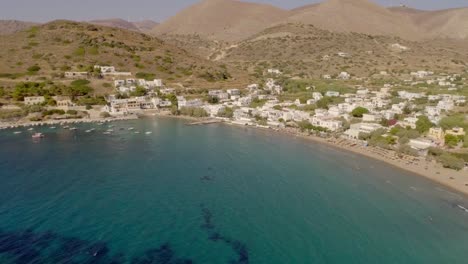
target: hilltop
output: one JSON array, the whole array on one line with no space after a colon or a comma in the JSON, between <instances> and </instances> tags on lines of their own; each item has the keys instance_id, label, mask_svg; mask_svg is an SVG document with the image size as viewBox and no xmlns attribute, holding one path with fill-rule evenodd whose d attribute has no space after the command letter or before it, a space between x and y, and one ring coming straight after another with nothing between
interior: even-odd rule
<instances>
[{"instance_id":1,"label":"hilltop","mask_svg":"<svg viewBox=\"0 0 468 264\"><path fill-rule=\"evenodd\" d=\"M0 20L0 35L5 35L15 33L21 31L22 31L35 25L37 25L37 23L14 20Z\"/></svg>"},{"instance_id":2,"label":"hilltop","mask_svg":"<svg viewBox=\"0 0 468 264\"><path fill-rule=\"evenodd\" d=\"M138 27L133 23L119 18L114 18L110 19L91 20L88 23L101 26L112 27L118 28L135 31L140 31Z\"/></svg>"},{"instance_id":3,"label":"hilltop","mask_svg":"<svg viewBox=\"0 0 468 264\"><path fill-rule=\"evenodd\" d=\"M121 71L130 71L134 73L149 73L170 82L179 82L183 84L189 84L205 83L209 81L223 81L237 76L235 72L231 72L226 67L195 56L182 49L166 43L156 38L141 33L120 29L68 21L56 21L39 26L36 26L24 31L0 37L3 47L0 51L0 76L13 78L24 75L32 66L41 68L36 75L43 76L60 76L65 71L78 71L89 70L94 64L107 65L113 65Z\"/></svg>"},{"instance_id":4,"label":"hilltop","mask_svg":"<svg viewBox=\"0 0 468 264\"><path fill-rule=\"evenodd\" d=\"M204 0L183 10L174 16L155 27L151 33L156 35L169 34L187 35L196 34L208 39L235 41L246 38L255 33L269 27L287 16L288 11L270 5L228 0Z\"/></svg>"},{"instance_id":5,"label":"hilltop","mask_svg":"<svg viewBox=\"0 0 468 264\"><path fill-rule=\"evenodd\" d=\"M402 7L394 8L388 8L381 6L370 0L326 0L317 4L308 5L289 10L282 9L269 5L243 2L235 0L205 0L183 10L166 21L158 25L150 33L157 36L170 34L177 35L197 35L208 40L213 40L235 42L246 39L268 28L287 23L299 23L313 25L318 28L334 32L347 33L352 32L373 35L380 35L400 37L409 40L424 40L438 38L466 39L468 35L468 8L461 8L433 11L425 11Z\"/></svg>"}]
</instances>

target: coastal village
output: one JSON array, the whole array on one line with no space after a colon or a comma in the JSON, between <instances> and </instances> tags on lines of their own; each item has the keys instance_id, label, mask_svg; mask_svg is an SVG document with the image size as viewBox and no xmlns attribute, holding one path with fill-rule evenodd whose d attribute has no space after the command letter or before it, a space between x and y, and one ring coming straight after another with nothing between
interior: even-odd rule
<instances>
[{"instance_id":1,"label":"coastal village","mask_svg":"<svg viewBox=\"0 0 468 264\"><path fill-rule=\"evenodd\" d=\"M24 105L31 107L40 105L46 107L48 116L34 114L30 115L28 124L61 123L71 119L78 122L134 118L140 115L165 115L195 118L194 124L224 123L286 132L295 135L317 138L336 145L346 145L352 148L367 148L376 151L386 159L404 159L410 164L422 158L438 161L443 167L467 172L466 151L468 144L467 134L463 126L466 122L466 95L460 93L462 84L466 82L466 77L458 74L437 74L425 71L412 72L398 83L382 82L379 86L366 84L369 80L352 76L346 72L335 75L324 75L317 86L286 76L278 69L267 69L261 82L251 84L246 87L235 87L228 89L211 89L196 94L189 88L167 87L162 79L150 78L138 78L129 72L120 72L113 66L104 66L94 65L93 70L99 77L112 82L114 92L105 96L103 105L80 105L78 99L65 96L25 96L23 100ZM93 77L90 72L65 72L62 77L76 83L88 84ZM6 122L1 127L13 127L19 125ZM357 84L336 86L336 82ZM380 77L388 76L387 72L379 72ZM13 105L4 105L3 108L18 107ZM410 88L402 90L402 84Z\"/></svg>"}]
</instances>

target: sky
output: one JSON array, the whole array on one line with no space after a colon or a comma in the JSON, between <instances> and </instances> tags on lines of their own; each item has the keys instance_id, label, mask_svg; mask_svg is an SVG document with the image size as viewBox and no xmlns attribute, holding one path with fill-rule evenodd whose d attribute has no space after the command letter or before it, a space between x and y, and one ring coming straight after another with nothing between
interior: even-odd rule
<instances>
[{"instance_id":1,"label":"sky","mask_svg":"<svg viewBox=\"0 0 468 264\"><path fill-rule=\"evenodd\" d=\"M187 7L199 1L200 0L89 0L0 0L0 19L12 19L37 22L45 22L56 19L65 19L81 21L96 19L113 18L121 18L133 21L140 21L144 19L149 19L160 22L175 14L182 9ZM468 0L372 0L384 6L396 6L402 4L415 8L431 10L458 7L468 7ZM257 2L270 4L287 9L291 9L304 5L319 2L319 0L249 0L249 2Z\"/></svg>"}]
</instances>

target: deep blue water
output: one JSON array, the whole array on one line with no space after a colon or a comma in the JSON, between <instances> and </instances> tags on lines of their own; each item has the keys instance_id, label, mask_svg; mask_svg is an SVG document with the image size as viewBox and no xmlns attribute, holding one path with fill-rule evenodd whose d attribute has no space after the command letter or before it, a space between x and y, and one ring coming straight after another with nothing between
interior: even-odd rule
<instances>
[{"instance_id":1,"label":"deep blue water","mask_svg":"<svg viewBox=\"0 0 468 264\"><path fill-rule=\"evenodd\" d=\"M62 129L36 128L47 136L39 141L33 141L28 130L16 136L10 131L0 131L0 263L243 263L468 263L468 214L458 208L458 204L468 207L467 199L434 183L370 159L299 139L264 131L220 125L186 126L184 121L171 119L147 119L115 123L113 135L102 135L108 125L82 124L77 132ZM83 131L92 127L98 130L88 134ZM136 135L129 127L142 132ZM144 131L152 131L152 135L145 135Z\"/></svg>"}]
</instances>

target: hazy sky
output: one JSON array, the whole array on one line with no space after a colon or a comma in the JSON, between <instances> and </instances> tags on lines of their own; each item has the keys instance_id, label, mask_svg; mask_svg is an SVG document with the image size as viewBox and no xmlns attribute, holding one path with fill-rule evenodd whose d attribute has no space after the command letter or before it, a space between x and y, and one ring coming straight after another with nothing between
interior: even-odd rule
<instances>
[{"instance_id":1,"label":"hazy sky","mask_svg":"<svg viewBox=\"0 0 468 264\"><path fill-rule=\"evenodd\" d=\"M173 15L178 11L198 1L199 0L0 0L0 19L16 19L20 20L44 22L50 20L63 18L73 20L87 20L99 18L113 18L117 17L129 20L138 21L144 19L151 19L159 22ZM468 7L468 0L373 0L385 6L394 6L403 3L409 6L424 9L437 9L457 7ZM320 0L250 0L250 2L259 2L272 4L281 7L289 9L316 2L320 2Z\"/></svg>"}]
</instances>

